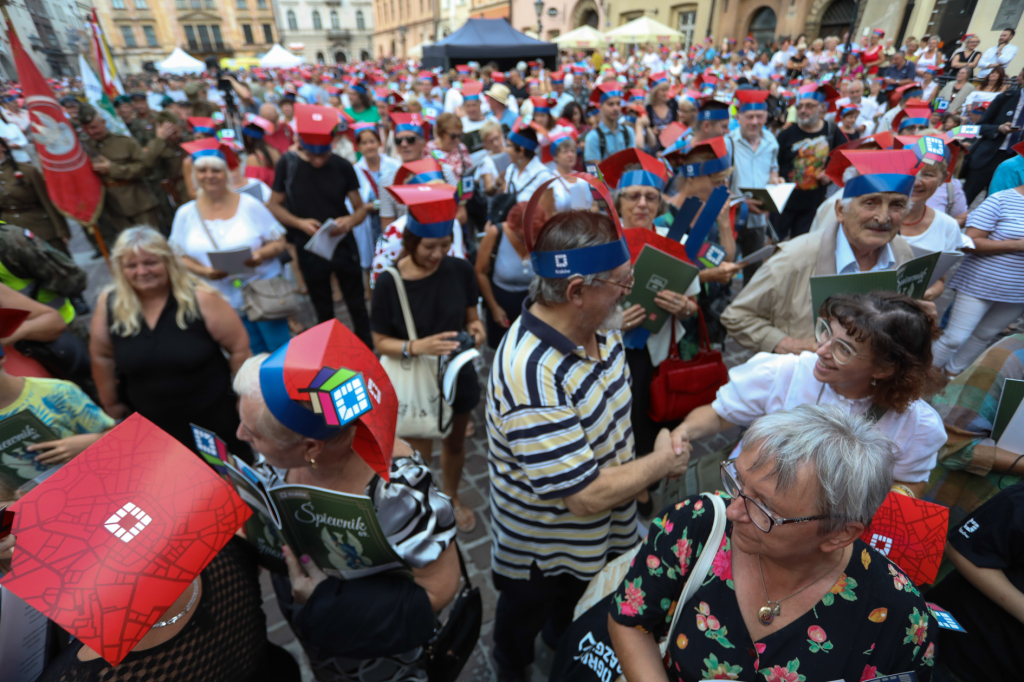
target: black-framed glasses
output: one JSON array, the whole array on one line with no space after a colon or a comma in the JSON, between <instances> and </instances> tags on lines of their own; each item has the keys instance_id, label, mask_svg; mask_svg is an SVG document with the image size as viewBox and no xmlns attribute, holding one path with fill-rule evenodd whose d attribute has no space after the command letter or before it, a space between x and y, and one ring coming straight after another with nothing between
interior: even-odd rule
<instances>
[{"instance_id":1,"label":"black-framed glasses","mask_svg":"<svg viewBox=\"0 0 1024 682\"><path fill-rule=\"evenodd\" d=\"M412 145L416 143L418 139L416 136L401 136L395 138L396 145L400 146L407 145Z\"/></svg>"},{"instance_id":2,"label":"black-framed glasses","mask_svg":"<svg viewBox=\"0 0 1024 682\"><path fill-rule=\"evenodd\" d=\"M834 361L840 365L846 365L858 355L854 348L847 342L841 339L837 339L832 335L831 323L823 318L819 317L816 321L815 330L815 340L821 346L831 341L831 354Z\"/></svg>"},{"instance_id":3,"label":"black-framed glasses","mask_svg":"<svg viewBox=\"0 0 1024 682\"><path fill-rule=\"evenodd\" d=\"M760 503L743 493L733 461L727 460L720 463L722 480L725 492L734 498L743 498L747 514L756 527L766 533L770 532L773 526L829 519L829 515L821 515L793 518L779 518L763 507Z\"/></svg>"}]
</instances>

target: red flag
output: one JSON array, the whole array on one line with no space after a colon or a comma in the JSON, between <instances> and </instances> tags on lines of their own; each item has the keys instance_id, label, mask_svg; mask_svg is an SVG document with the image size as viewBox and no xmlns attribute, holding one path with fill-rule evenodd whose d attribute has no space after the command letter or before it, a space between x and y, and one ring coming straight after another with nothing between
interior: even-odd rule
<instances>
[{"instance_id":1,"label":"red flag","mask_svg":"<svg viewBox=\"0 0 1024 682\"><path fill-rule=\"evenodd\" d=\"M84 224L94 224L102 206L103 185L91 165L76 134L46 81L24 49L12 27L8 23L8 35L25 102L24 106L30 112L35 144L40 157L49 194L54 204L63 214Z\"/></svg>"},{"instance_id":2,"label":"red flag","mask_svg":"<svg viewBox=\"0 0 1024 682\"><path fill-rule=\"evenodd\" d=\"M942 557L948 528L949 511L946 507L897 493L890 492L861 536L862 540L882 553L903 570L916 585L931 585L936 577Z\"/></svg>"}]
</instances>

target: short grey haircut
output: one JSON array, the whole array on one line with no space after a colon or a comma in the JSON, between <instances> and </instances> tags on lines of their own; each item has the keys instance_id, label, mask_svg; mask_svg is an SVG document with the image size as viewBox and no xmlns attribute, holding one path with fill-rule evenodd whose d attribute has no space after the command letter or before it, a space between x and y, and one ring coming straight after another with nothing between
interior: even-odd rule
<instances>
[{"instance_id":1,"label":"short grey haircut","mask_svg":"<svg viewBox=\"0 0 1024 682\"><path fill-rule=\"evenodd\" d=\"M862 174L859 171L855 166L851 165L844 172L842 177L844 185L852 179ZM844 212L848 211L854 197L840 197L839 202Z\"/></svg>"},{"instance_id":2,"label":"short grey haircut","mask_svg":"<svg viewBox=\"0 0 1024 682\"><path fill-rule=\"evenodd\" d=\"M856 522L868 525L893 484L892 472L898 447L867 418L850 414L836 406L803 405L794 409L760 417L746 432L741 442L743 451L754 449L758 453L749 470L754 471L768 466L767 476L775 481L777 492L784 494L795 484L798 472L806 464L813 465L819 485L816 513L830 517L820 522L819 533L828 534Z\"/></svg>"},{"instance_id":3,"label":"short grey haircut","mask_svg":"<svg viewBox=\"0 0 1024 682\"><path fill-rule=\"evenodd\" d=\"M547 251L568 251L607 243L611 240L604 230L599 229L597 221L584 220L599 215L586 210L561 212L558 216L562 217L553 225L545 227L534 247ZM566 292L571 281L580 278L585 286L592 285L596 279L609 279L612 270L584 276L562 278L545 278L535 274L529 288L529 298L544 305L558 304L567 302ZM607 217L600 216L604 220L611 222ZM576 216L580 220L571 220Z\"/></svg>"},{"instance_id":4,"label":"short grey haircut","mask_svg":"<svg viewBox=\"0 0 1024 682\"><path fill-rule=\"evenodd\" d=\"M245 397L259 405L260 409L255 426L261 435L274 441L283 446L293 445L302 439L301 435L287 428L274 416L266 405L260 385L260 369L264 361L271 356L267 353L262 353L251 357L245 361L234 377L232 386L234 391L240 398Z\"/></svg>"}]
</instances>

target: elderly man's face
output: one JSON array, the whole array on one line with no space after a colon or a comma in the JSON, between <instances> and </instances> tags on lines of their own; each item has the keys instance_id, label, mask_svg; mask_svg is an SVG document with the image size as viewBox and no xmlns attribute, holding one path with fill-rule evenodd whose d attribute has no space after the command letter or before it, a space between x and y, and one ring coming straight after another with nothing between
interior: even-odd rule
<instances>
[{"instance_id":1,"label":"elderly man's face","mask_svg":"<svg viewBox=\"0 0 1024 682\"><path fill-rule=\"evenodd\" d=\"M623 317L620 304L631 290L634 280L631 263L627 262L613 270L605 282L596 280L592 285L582 287L578 300L580 304L580 316L588 326L597 325L599 329L611 331L622 327Z\"/></svg>"},{"instance_id":2,"label":"elderly man's face","mask_svg":"<svg viewBox=\"0 0 1024 682\"><path fill-rule=\"evenodd\" d=\"M844 209L841 201L836 203L836 213L849 243L855 254L867 253L881 248L893 240L898 233L909 206L909 198L905 195L893 192L880 192L868 194L853 198L848 208Z\"/></svg>"},{"instance_id":3,"label":"elderly man's face","mask_svg":"<svg viewBox=\"0 0 1024 682\"><path fill-rule=\"evenodd\" d=\"M902 68L906 63L906 59L902 53L897 53L893 58L894 65L898 68Z\"/></svg>"},{"instance_id":4,"label":"elderly man's face","mask_svg":"<svg viewBox=\"0 0 1024 682\"><path fill-rule=\"evenodd\" d=\"M863 84L860 80L849 83L847 93L852 102L859 102L863 94Z\"/></svg>"},{"instance_id":5,"label":"elderly man's face","mask_svg":"<svg viewBox=\"0 0 1024 682\"><path fill-rule=\"evenodd\" d=\"M279 118L278 109L272 104L262 104L259 110L259 115L272 123L276 128Z\"/></svg>"}]
</instances>

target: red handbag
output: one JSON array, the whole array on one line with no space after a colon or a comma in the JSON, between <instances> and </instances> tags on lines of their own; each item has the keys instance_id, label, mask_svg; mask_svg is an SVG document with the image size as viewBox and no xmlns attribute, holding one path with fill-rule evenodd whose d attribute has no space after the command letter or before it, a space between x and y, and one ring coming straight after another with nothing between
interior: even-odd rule
<instances>
[{"instance_id":1,"label":"red handbag","mask_svg":"<svg viewBox=\"0 0 1024 682\"><path fill-rule=\"evenodd\" d=\"M680 420L697 407L712 403L719 388L728 382L728 371L719 351L712 350L702 312L698 308L698 319L700 335L700 345L698 353L691 360L683 361L680 356L676 340L674 320L670 319L671 329L671 342L668 357L655 369L650 388L650 403L647 416L659 423Z\"/></svg>"}]
</instances>

